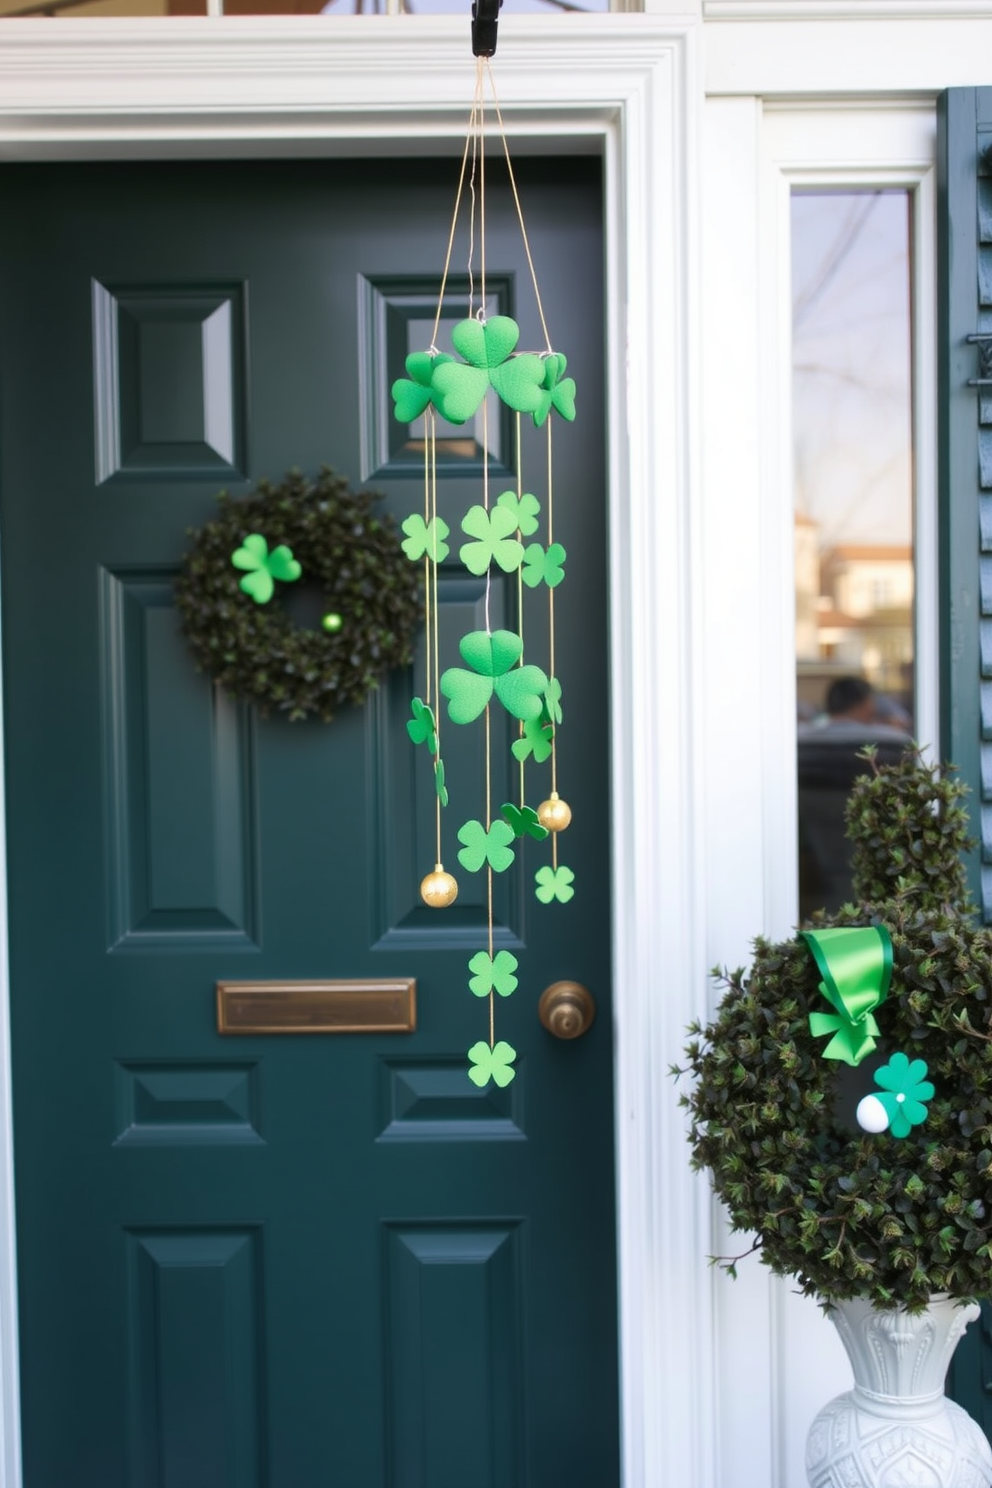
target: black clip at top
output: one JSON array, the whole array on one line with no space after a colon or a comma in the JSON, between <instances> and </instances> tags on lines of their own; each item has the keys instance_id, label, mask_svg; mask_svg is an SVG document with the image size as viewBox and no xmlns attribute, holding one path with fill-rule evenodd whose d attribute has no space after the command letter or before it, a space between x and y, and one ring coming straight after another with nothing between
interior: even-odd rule
<instances>
[{"instance_id":1,"label":"black clip at top","mask_svg":"<svg viewBox=\"0 0 992 1488\"><path fill-rule=\"evenodd\" d=\"M503 0L473 0L472 9L472 50L475 57L490 57L495 54L497 43L497 29L499 10Z\"/></svg>"}]
</instances>

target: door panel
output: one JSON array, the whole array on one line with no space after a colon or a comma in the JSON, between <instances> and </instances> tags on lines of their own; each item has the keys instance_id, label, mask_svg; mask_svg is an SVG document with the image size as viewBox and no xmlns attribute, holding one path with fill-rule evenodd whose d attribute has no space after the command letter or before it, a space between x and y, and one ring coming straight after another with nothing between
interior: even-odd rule
<instances>
[{"instance_id":1,"label":"door panel","mask_svg":"<svg viewBox=\"0 0 992 1488\"><path fill-rule=\"evenodd\" d=\"M209 520L219 488L246 493L261 476L331 464L358 484L369 467L398 519L419 505L417 471L381 408L411 340L423 346L422 309L442 264L455 182L453 164L289 162L4 167L0 179L0 453L16 1159L26 1488L96 1483L134 1488L546 1488L606 1488L618 1482L606 785L605 517L602 412L601 251L598 167L578 160L524 163L518 172L549 320L580 382L580 419L556 440L556 486L570 574L556 601L567 717L558 766L576 814L568 850L580 891L569 906L539 907L531 893L535 859L501 878L496 940L521 956L521 988L500 1010L499 1032L521 1051L518 1079L504 1092L467 1081L464 1051L482 1032L466 969L486 913L477 885L462 875L458 905L440 915L420 904L416 885L434 861L430 799L404 728L424 657L328 725L261 720L193 670L171 596L188 529ZM410 977L417 978L417 1031L409 1034L219 1036L215 982ZM487 182L488 253L500 306L521 319L524 345L539 342L522 249L506 192ZM540 990L563 977L591 986L600 1016L575 1046L551 1040L536 1020ZM457 660L457 638L478 623L482 584L454 565L441 578L441 665ZM472 498L477 450L454 442L442 466L442 513L454 528ZM450 734L445 752L455 801L480 778L477 738ZM491 621L515 614L512 586L495 585ZM449 859L464 811L444 824Z\"/></svg>"}]
</instances>

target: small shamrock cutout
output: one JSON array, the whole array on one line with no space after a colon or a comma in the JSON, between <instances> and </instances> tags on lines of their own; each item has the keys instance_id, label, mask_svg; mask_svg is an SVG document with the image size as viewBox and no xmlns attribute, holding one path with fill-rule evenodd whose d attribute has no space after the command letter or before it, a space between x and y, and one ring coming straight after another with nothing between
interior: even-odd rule
<instances>
[{"instance_id":1,"label":"small shamrock cutout","mask_svg":"<svg viewBox=\"0 0 992 1488\"><path fill-rule=\"evenodd\" d=\"M435 563L443 563L450 552L445 540L451 531L442 518L434 518L425 524L423 516L416 512L407 517L402 524L402 531L408 535L401 545L404 552L411 561L418 561L426 556Z\"/></svg>"},{"instance_id":2,"label":"small shamrock cutout","mask_svg":"<svg viewBox=\"0 0 992 1488\"><path fill-rule=\"evenodd\" d=\"M546 865L535 874L537 886L535 895L542 903L549 904L556 899L563 904L568 903L574 895L572 885L575 876L571 869L561 864L556 870Z\"/></svg>"},{"instance_id":3,"label":"small shamrock cutout","mask_svg":"<svg viewBox=\"0 0 992 1488\"><path fill-rule=\"evenodd\" d=\"M452 423L461 424L474 416L484 399L489 386L493 386L502 400L518 412L534 413L541 404L546 373L542 359L534 354L511 355L519 338L519 327L510 317L496 316L485 322L470 319L459 323L452 331L452 343L465 360L462 364L450 359L434 367L431 380L435 404L442 416Z\"/></svg>"},{"instance_id":4,"label":"small shamrock cutout","mask_svg":"<svg viewBox=\"0 0 992 1488\"><path fill-rule=\"evenodd\" d=\"M501 814L513 830L515 838L526 834L537 840L542 840L549 835L547 828L542 825L534 809L527 806L518 807L508 801L501 806Z\"/></svg>"},{"instance_id":5,"label":"small shamrock cutout","mask_svg":"<svg viewBox=\"0 0 992 1488\"><path fill-rule=\"evenodd\" d=\"M512 572L519 568L524 552L522 544L511 534L517 531L515 516L499 505L487 512L482 505L473 505L461 522L463 530L476 540L461 546L459 556L469 571L478 576L484 574L494 560L504 572Z\"/></svg>"},{"instance_id":6,"label":"small shamrock cutout","mask_svg":"<svg viewBox=\"0 0 992 1488\"><path fill-rule=\"evenodd\" d=\"M515 855L509 845L514 839L513 829L503 820L494 821L488 831L479 820L470 820L459 829L457 837L464 845L458 854L459 863L469 872L479 871L487 863L494 872L503 872L513 863Z\"/></svg>"},{"instance_id":7,"label":"small shamrock cutout","mask_svg":"<svg viewBox=\"0 0 992 1488\"><path fill-rule=\"evenodd\" d=\"M494 693L511 715L523 720L540 717L549 681L540 668L532 665L516 666L524 648L518 634L503 630L494 632L476 631L464 636L458 644L461 655L471 669L450 668L441 675L440 690L449 701L449 716L454 723L465 724L471 722L482 714Z\"/></svg>"},{"instance_id":8,"label":"small shamrock cutout","mask_svg":"<svg viewBox=\"0 0 992 1488\"><path fill-rule=\"evenodd\" d=\"M562 566L566 558L566 551L560 543L551 543L546 551L540 543L532 543L524 552L524 569L522 575L523 580L529 587L533 588L544 582L550 589L555 587L564 579L564 570Z\"/></svg>"},{"instance_id":9,"label":"small shamrock cutout","mask_svg":"<svg viewBox=\"0 0 992 1488\"><path fill-rule=\"evenodd\" d=\"M563 719L561 704L561 687L559 681L555 678L551 678L545 691L544 698L545 715L550 723L560 725Z\"/></svg>"},{"instance_id":10,"label":"small shamrock cutout","mask_svg":"<svg viewBox=\"0 0 992 1488\"><path fill-rule=\"evenodd\" d=\"M491 1050L487 1043L480 1040L467 1053L473 1067L468 1070L468 1076L476 1086L483 1089L490 1079L500 1088L505 1088L513 1080L515 1073L512 1064L516 1057L516 1050L506 1041L499 1040Z\"/></svg>"},{"instance_id":11,"label":"small shamrock cutout","mask_svg":"<svg viewBox=\"0 0 992 1488\"><path fill-rule=\"evenodd\" d=\"M435 784L435 789L437 797L442 807L448 807L449 797L445 782L445 772L443 760L437 757L434 764Z\"/></svg>"},{"instance_id":12,"label":"small shamrock cutout","mask_svg":"<svg viewBox=\"0 0 992 1488\"><path fill-rule=\"evenodd\" d=\"M469 962L469 969L474 973L469 983L470 989L476 997L486 997L493 990L503 997L511 995L518 985L518 979L514 974L518 967L518 959L507 950L499 950L492 959L486 951L479 951Z\"/></svg>"},{"instance_id":13,"label":"small shamrock cutout","mask_svg":"<svg viewBox=\"0 0 992 1488\"><path fill-rule=\"evenodd\" d=\"M502 493L497 499L497 505L513 514L516 527L523 536L533 535L539 528L538 516L540 512L540 503L531 493L525 493L518 498L515 491L509 490Z\"/></svg>"},{"instance_id":14,"label":"small shamrock cutout","mask_svg":"<svg viewBox=\"0 0 992 1488\"><path fill-rule=\"evenodd\" d=\"M402 423L411 423L422 415L434 399L432 376L435 367L454 360L449 355L439 353L433 355L429 352L416 352L407 356L405 365L410 378L395 380L390 391L395 404L395 417Z\"/></svg>"},{"instance_id":15,"label":"small shamrock cutout","mask_svg":"<svg viewBox=\"0 0 992 1488\"><path fill-rule=\"evenodd\" d=\"M533 415L535 426L541 427L553 407L566 421L575 421L575 400L576 386L573 378L562 379L567 366L567 358L562 354L553 353L543 358L545 372L540 403Z\"/></svg>"},{"instance_id":16,"label":"small shamrock cutout","mask_svg":"<svg viewBox=\"0 0 992 1488\"><path fill-rule=\"evenodd\" d=\"M928 1115L926 1102L933 1098L935 1091L933 1084L925 1078L928 1072L927 1064L921 1059L910 1060L903 1052L895 1052L887 1063L875 1071L874 1080L883 1093L868 1095L859 1104L856 1117L864 1129L876 1133L888 1129L895 1138L903 1138L909 1135L913 1127L924 1123Z\"/></svg>"},{"instance_id":17,"label":"small shamrock cutout","mask_svg":"<svg viewBox=\"0 0 992 1488\"><path fill-rule=\"evenodd\" d=\"M274 581L292 582L300 578L302 570L288 546L279 545L269 554L267 541L262 534L252 533L245 537L243 545L231 555L232 566L247 571L238 586L258 604L266 604L274 592Z\"/></svg>"},{"instance_id":18,"label":"small shamrock cutout","mask_svg":"<svg viewBox=\"0 0 992 1488\"><path fill-rule=\"evenodd\" d=\"M426 743L431 754L437 754L437 741L436 726L433 710L423 702L422 698L414 697L411 702L412 717L407 723L407 731L414 744Z\"/></svg>"},{"instance_id":19,"label":"small shamrock cutout","mask_svg":"<svg viewBox=\"0 0 992 1488\"><path fill-rule=\"evenodd\" d=\"M530 719L523 723L523 733L511 746L514 757L523 763L532 753L536 763L542 763L549 758L552 752L553 727L541 716L536 719Z\"/></svg>"}]
</instances>

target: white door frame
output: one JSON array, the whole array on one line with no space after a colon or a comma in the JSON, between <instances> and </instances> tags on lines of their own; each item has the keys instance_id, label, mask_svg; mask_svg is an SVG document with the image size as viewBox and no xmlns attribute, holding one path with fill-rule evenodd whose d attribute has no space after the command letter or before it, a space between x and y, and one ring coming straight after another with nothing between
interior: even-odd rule
<instances>
[{"instance_id":1,"label":"white door frame","mask_svg":"<svg viewBox=\"0 0 992 1488\"><path fill-rule=\"evenodd\" d=\"M612 719L612 862L623 1479L626 1488L713 1484L716 1429L707 1190L689 1171L682 1122L667 1070L706 994L706 950L702 931L699 773L694 767L699 668L696 388L695 155L701 87L697 74L698 17L617 15L503 19L495 73L508 126L522 148L602 150L606 185L608 399L607 434L611 555L611 680L602 680ZM0 21L0 160L446 152L463 133L475 77L466 18L296 17ZM0 924L0 1472L5 1488L21 1488L5 922ZM588 1282L613 1288L612 1274Z\"/></svg>"}]
</instances>

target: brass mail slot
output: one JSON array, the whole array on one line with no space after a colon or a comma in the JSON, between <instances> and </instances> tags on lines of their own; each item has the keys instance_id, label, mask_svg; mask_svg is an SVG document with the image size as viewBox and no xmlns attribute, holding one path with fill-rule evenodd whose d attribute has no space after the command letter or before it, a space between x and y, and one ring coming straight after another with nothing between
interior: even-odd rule
<instances>
[{"instance_id":1,"label":"brass mail slot","mask_svg":"<svg viewBox=\"0 0 992 1488\"><path fill-rule=\"evenodd\" d=\"M313 981L242 981L217 983L217 1027L220 1034L277 1034L408 1033L416 1029L416 979L410 978Z\"/></svg>"}]
</instances>

